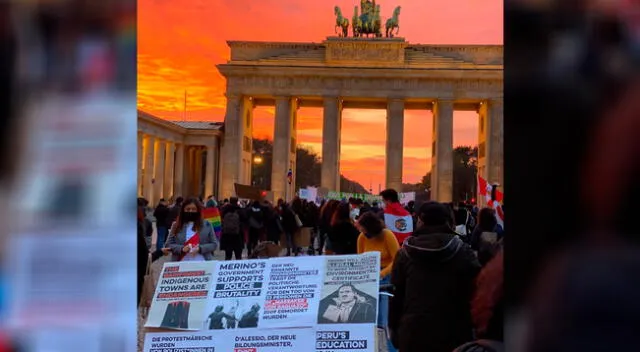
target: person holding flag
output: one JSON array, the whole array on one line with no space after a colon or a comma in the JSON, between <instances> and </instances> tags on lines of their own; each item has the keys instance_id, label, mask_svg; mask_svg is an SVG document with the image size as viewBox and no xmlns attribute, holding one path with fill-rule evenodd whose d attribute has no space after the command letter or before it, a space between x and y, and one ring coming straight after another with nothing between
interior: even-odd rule
<instances>
[{"instance_id":1,"label":"person holding flag","mask_svg":"<svg viewBox=\"0 0 640 352\"><path fill-rule=\"evenodd\" d=\"M504 230L504 214L502 209L503 197L504 197L503 193L497 190L497 184L495 185L490 184L483 178L478 175L478 187L479 195L485 198L486 203L487 207L491 208L495 210L497 224Z\"/></svg>"},{"instance_id":2,"label":"person holding flag","mask_svg":"<svg viewBox=\"0 0 640 352\"><path fill-rule=\"evenodd\" d=\"M172 254L172 261L196 261L213 260L213 253L219 244L215 236L212 225L207 221L203 219L201 202L193 197L183 203L178 217L171 229L170 235L165 246L170 249Z\"/></svg>"},{"instance_id":3,"label":"person holding flag","mask_svg":"<svg viewBox=\"0 0 640 352\"><path fill-rule=\"evenodd\" d=\"M215 235L218 240L220 239L222 226L220 212L217 206L217 202L210 196L203 211L203 215L204 219L208 221L212 225Z\"/></svg>"},{"instance_id":4,"label":"person holding flag","mask_svg":"<svg viewBox=\"0 0 640 352\"><path fill-rule=\"evenodd\" d=\"M381 192L380 195L385 206L383 212L383 217L386 227L394 234L400 245L402 245L407 237L411 236L413 232L413 219L411 214L400 204L398 192L393 189L386 189Z\"/></svg>"}]
</instances>

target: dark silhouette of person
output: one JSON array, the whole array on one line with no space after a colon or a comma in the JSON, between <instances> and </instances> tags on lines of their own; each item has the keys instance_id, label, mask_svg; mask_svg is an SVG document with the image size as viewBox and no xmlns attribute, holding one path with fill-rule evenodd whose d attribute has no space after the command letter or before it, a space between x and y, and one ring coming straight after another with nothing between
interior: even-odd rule
<instances>
[{"instance_id":1,"label":"dark silhouette of person","mask_svg":"<svg viewBox=\"0 0 640 352\"><path fill-rule=\"evenodd\" d=\"M240 328L254 328L258 326L258 322L259 318L258 313L260 309L260 307L258 304L254 304L249 311L242 316L238 324L239 329Z\"/></svg>"},{"instance_id":2,"label":"dark silhouette of person","mask_svg":"<svg viewBox=\"0 0 640 352\"><path fill-rule=\"evenodd\" d=\"M223 311L223 306L217 306L212 314L209 315L210 322L209 325L209 330L225 329L222 321L223 318L226 318L228 322L237 320L236 318L224 312ZM229 324L226 325L229 326Z\"/></svg>"},{"instance_id":3,"label":"dark silhouette of person","mask_svg":"<svg viewBox=\"0 0 640 352\"><path fill-rule=\"evenodd\" d=\"M178 302L173 302L169 303L166 309L164 317L160 327L188 329L188 324L189 310L190 306L189 302L180 301Z\"/></svg>"},{"instance_id":4,"label":"dark silhouette of person","mask_svg":"<svg viewBox=\"0 0 640 352\"><path fill-rule=\"evenodd\" d=\"M360 292L352 284L342 284L335 293L327 297L320 302L320 308L319 312L318 323L322 324L343 323L375 323L377 318L376 311L375 298L367 299L366 295ZM372 300L374 304L370 303Z\"/></svg>"}]
</instances>

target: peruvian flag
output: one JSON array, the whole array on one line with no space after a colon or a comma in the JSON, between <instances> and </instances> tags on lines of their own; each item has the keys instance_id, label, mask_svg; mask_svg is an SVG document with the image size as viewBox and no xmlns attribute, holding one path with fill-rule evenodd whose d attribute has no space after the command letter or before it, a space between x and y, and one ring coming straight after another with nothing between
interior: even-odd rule
<instances>
[{"instance_id":1,"label":"peruvian flag","mask_svg":"<svg viewBox=\"0 0 640 352\"><path fill-rule=\"evenodd\" d=\"M405 239L413 233L413 219L410 213L399 203L392 203L384 208L384 219L386 227L393 232L400 245L402 245Z\"/></svg>"},{"instance_id":2,"label":"peruvian flag","mask_svg":"<svg viewBox=\"0 0 640 352\"><path fill-rule=\"evenodd\" d=\"M496 210L496 217L499 225L504 229L504 214L501 205L503 201L503 193L497 190L496 189L495 195L495 199L492 199L492 185L490 184L484 179L478 175L478 188L480 196L483 196L486 200L487 206Z\"/></svg>"}]
</instances>

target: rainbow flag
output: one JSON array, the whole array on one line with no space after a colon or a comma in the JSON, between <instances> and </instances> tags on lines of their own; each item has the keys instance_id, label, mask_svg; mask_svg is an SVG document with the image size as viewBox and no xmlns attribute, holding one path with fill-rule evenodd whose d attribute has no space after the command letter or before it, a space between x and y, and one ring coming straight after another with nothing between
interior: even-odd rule
<instances>
[{"instance_id":1,"label":"rainbow flag","mask_svg":"<svg viewBox=\"0 0 640 352\"><path fill-rule=\"evenodd\" d=\"M214 229L215 234L218 239L220 239L221 231L221 218L220 213L217 207L212 207L208 208L203 209L203 215L204 219L210 222Z\"/></svg>"}]
</instances>

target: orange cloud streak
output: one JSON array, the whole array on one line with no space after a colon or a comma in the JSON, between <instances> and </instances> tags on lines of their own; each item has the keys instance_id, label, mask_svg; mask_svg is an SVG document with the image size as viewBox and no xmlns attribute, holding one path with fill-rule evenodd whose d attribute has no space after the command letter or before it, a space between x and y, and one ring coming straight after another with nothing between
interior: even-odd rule
<instances>
[{"instance_id":1,"label":"orange cloud streak","mask_svg":"<svg viewBox=\"0 0 640 352\"><path fill-rule=\"evenodd\" d=\"M179 2L166 0L138 0L138 107L160 117L172 120L183 119L184 95L187 90L187 119L202 121L224 121L225 97L225 81L214 66L229 59L228 40L283 41L305 41L318 42L333 34L333 5L339 5L348 15L359 0L337 0L332 3L321 1L265 0L261 1L185 0ZM384 18L388 17L396 6L402 6L400 21L400 35L413 43L446 44L502 44L503 2L499 0L472 1L464 0L437 0L426 2L415 0L378 1ZM367 187L371 184L376 191L380 183L384 188L385 111L346 109L343 114L341 154L341 172ZM432 117L430 111L405 111L404 159L403 182L417 182L430 168ZM298 141L321 153L322 136L321 109L305 108L299 110ZM478 121L474 112L456 112L454 118L454 145L477 145ZM273 134L273 109L259 107L254 114L254 137L271 138Z\"/></svg>"}]
</instances>

